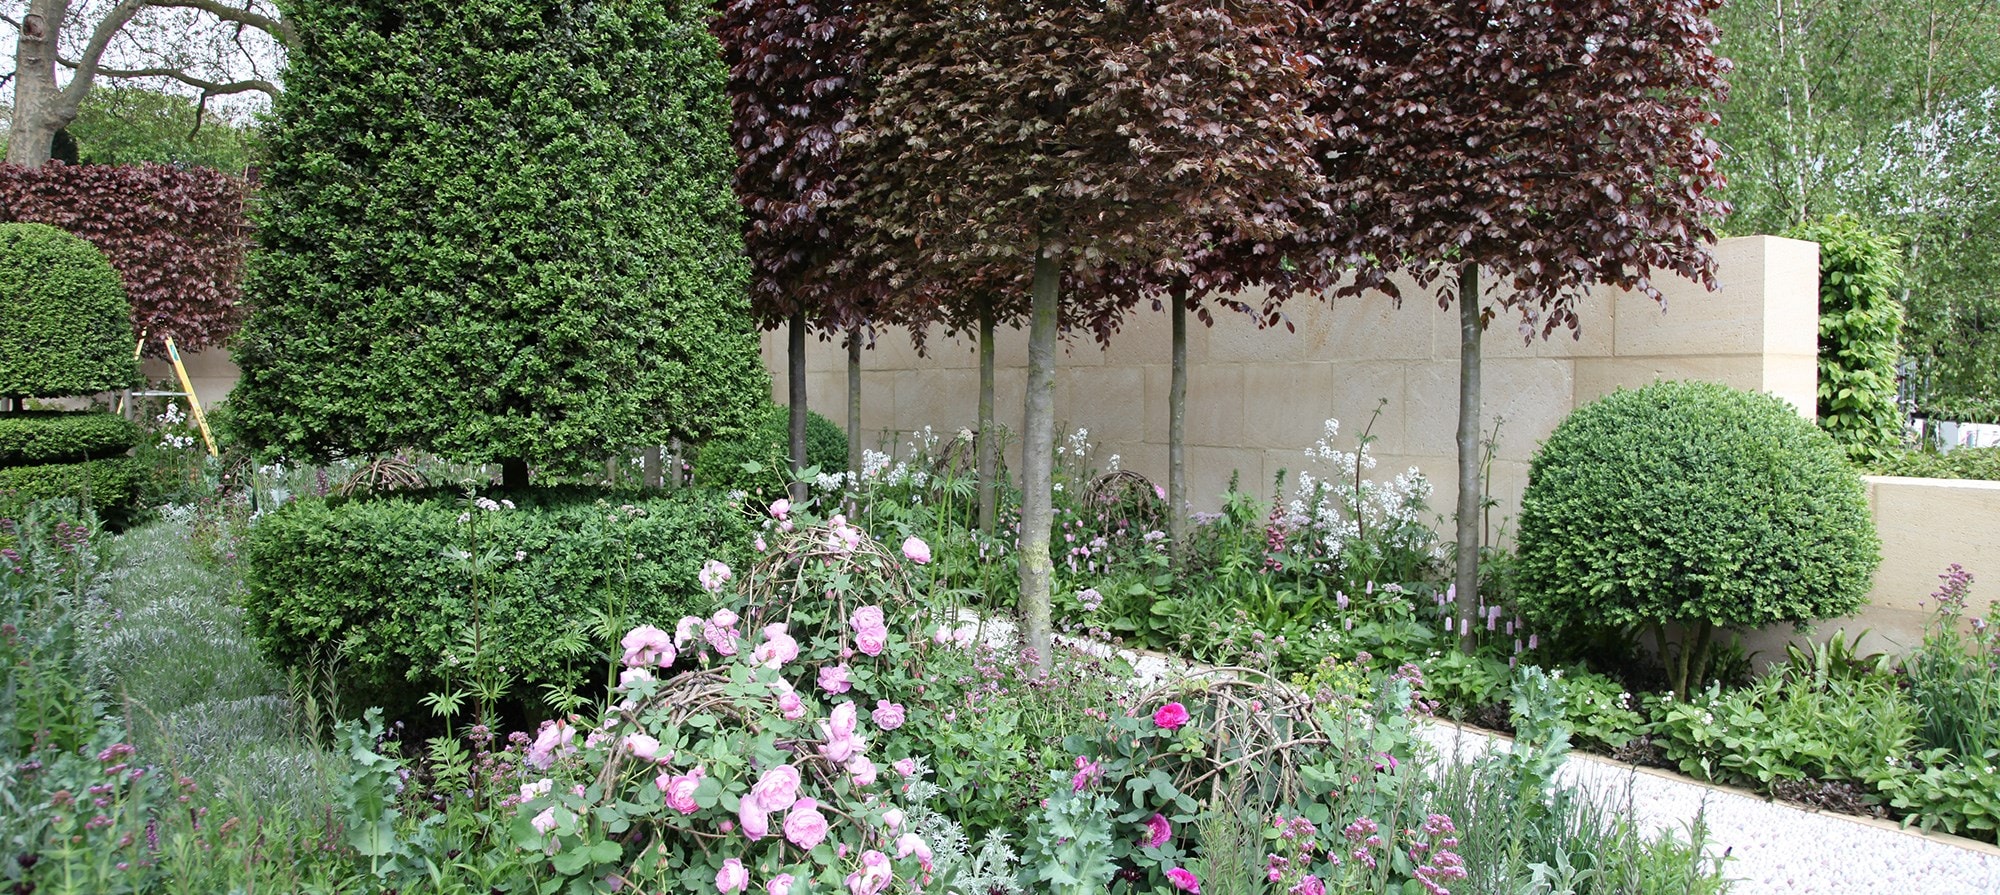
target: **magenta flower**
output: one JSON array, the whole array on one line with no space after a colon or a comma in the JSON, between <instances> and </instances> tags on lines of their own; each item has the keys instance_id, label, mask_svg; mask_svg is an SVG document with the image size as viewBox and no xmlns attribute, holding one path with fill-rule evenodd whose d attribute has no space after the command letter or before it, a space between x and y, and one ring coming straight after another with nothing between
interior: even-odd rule
<instances>
[{"instance_id":1,"label":"magenta flower","mask_svg":"<svg viewBox=\"0 0 2000 895\"><path fill-rule=\"evenodd\" d=\"M903 555L911 561L920 565L929 563L932 559L931 549L922 539L912 536L903 541L902 549Z\"/></svg>"},{"instance_id":2,"label":"magenta flower","mask_svg":"<svg viewBox=\"0 0 2000 895\"><path fill-rule=\"evenodd\" d=\"M1154 714L1153 719L1157 728L1169 730L1177 730L1187 723L1190 717L1188 711L1181 702L1170 702L1159 708Z\"/></svg>"},{"instance_id":3,"label":"magenta flower","mask_svg":"<svg viewBox=\"0 0 2000 895\"><path fill-rule=\"evenodd\" d=\"M1326 895L1326 888L1324 883L1314 875L1308 873L1299 882L1289 889L1290 895Z\"/></svg>"},{"instance_id":4,"label":"magenta flower","mask_svg":"<svg viewBox=\"0 0 2000 895\"><path fill-rule=\"evenodd\" d=\"M903 726L907 718L904 706L884 700L878 700L877 706L871 713L871 718L877 726L886 731L895 730Z\"/></svg>"},{"instance_id":5,"label":"magenta flower","mask_svg":"<svg viewBox=\"0 0 2000 895\"><path fill-rule=\"evenodd\" d=\"M661 791L668 806L684 815L691 815L700 809L695 799L695 793L705 775L705 770L697 765L686 774L670 776L663 772L655 783Z\"/></svg>"},{"instance_id":6,"label":"magenta flower","mask_svg":"<svg viewBox=\"0 0 2000 895\"><path fill-rule=\"evenodd\" d=\"M1143 844L1149 848L1159 848L1167 843L1172 837L1172 823L1160 813L1155 813L1145 822L1148 832Z\"/></svg>"},{"instance_id":7,"label":"magenta flower","mask_svg":"<svg viewBox=\"0 0 2000 895\"><path fill-rule=\"evenodd\" d=\"M1078 756L1075 761L1076 772L1073 776L1072 781L1073 792L1081 792L1101 778L1102 768L1100 764L1083 756Z\"/></svg>"},{"instance_id":8,"label":"magenta flower","mask_svg":"<svg viewBox=\"0 0 2000 895\"><path fill-rule=\"evenodd\" d=\"M1200 891L1200 880L1193 872L1180 867L1170 868L1166 873L1167 880L1177 889L1198 895Z\"/></svg>"},{"instance_id":9,"label":"magenta flower","mask_svg":"<svg viewBox=\"0 0 2000 895\"><path fill-rule=\"evenodd\" d=\"M730 858L725 860L715 879L717 890L724 895L735 892L747 891L749 884L748 872L740 859Z\"/></svg>"}]
</instances>

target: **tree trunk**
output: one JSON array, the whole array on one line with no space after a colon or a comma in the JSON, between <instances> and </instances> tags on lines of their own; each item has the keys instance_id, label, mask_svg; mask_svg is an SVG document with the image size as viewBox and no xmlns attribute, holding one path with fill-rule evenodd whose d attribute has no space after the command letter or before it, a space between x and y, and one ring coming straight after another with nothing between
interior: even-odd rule
<instances>
[{"instance_id":1,"label":"tree trunk","mask_svg":"<svg viewBox=\"0 0 2000 895\"><path fill-rule=\"evenodd\" d=\"M862 465L861 423L862 403L861 358L861 329L857 326L850 330L847 348L848 368L847 391L847 435L848 439L847 462L848 473L857 481Z\"/></svg>"},{"instance_id":2,"label":"tree trunk","mask_svg":"<svg viewBox=\"0 0 2000 895\"><path fill-rule=\"evenodd\" d=\"M1187 335L1186 300L1189 288L1183 279L1171 291L1171 366L1169 398L1168 493L1168 528L1172 564L1177 571L1183 558L1188 518L1185 449L1186 397L1188 381L1186 349Z\"/></svg>"},{"instance_id":3,"label":"tree trunk","mask_svg":"<svg viewBox=\"0 0 2000 895\"><path fill-rule=\"evenodd\" d=\"M642 456L642 471L644 487L650 489L658 489L663 487L664 479L662 465L662 448L655 444L644 449Z\"/></svg>"},{"instance_id":4,"label":"tree trunk","mask_svg":"<svg viewBox=\"0 0 2000 895\"><path fill-rule=\"evenodd\" d=\"M15 103L7 148L6 163L33 168L40 167L50 159L55 133L75 118L76 110L71 107L66 118L62 113L61 93L55 83L57 40L68 6L68 0L30 0L18 37L14 85Z\"/></svg>"},{"instance_id":5,"label":"tree trunk","mask_svg":"<svg viewBox=\"0 0 2000 895\"><path fill-rule=\"evenodd\" d=\"M1053 569L1051 554L1053 450L1054 434L1053 405L1053 380L1059 299L1060 266L1045 242L1037 247L1032 286L1032 307L1022 449L1022 505L1019 559L1020 579L1020 608L1029 646L1034 652L1038 669L1046 674L1052 663L1051 581Z\"/></svg>"},{"instance_id":6,"label":"tree trunk","mask_svg":"<svg viewBox=\"0 0 2000 895\"><path fill-rule=\"evenodd\" d=\"M789 460L790 464L789 495L793 502L803 504L807 497L805 483L799 478L806 465L806 435L807 405L805 372L806 360L806 323L804 311L794 312L789 322L788 346Z\"/></svg>"},{"instance_id":7,"label":"tree trunk","mask_svg":"<svg viewBox=\"0 0 2000 895\"><path fill-rule=\"evenodd\" d=\"M1470 654L1480 621L1473 618L1478 602L1479 519L1481 494L1479 442L1481 406L1481 323L1477 264L1469 262L1460 265L1458 297L1461 337L1459 408L1457 438L1459 480L1456 509L1456 564L1454 581L1461 648Z\"/></svg>"},{"instance_id":8,"label":"tree trunk","mask_svg":"<svg viewBox=\"0 0 2000 895\"><path fill-rule=\"evenodd\" d=\"M530 483L530 477L528 464L524 458L503 458L499 460L501 475L498 483L501 487L511 489L528 487Z\"/></svg>"},{"instance_id":9,"label":"tree trunk","mask_svg":"<svg viewBox=\"0 0 2000 895\"><path fill-rule=\"evenodd\" d=\"M988 295L980 305L978 344L980 369L977 442L978 526L989 538L994 536L997 517L997 480L998 448L994 417L995 393L995 348L994 343L995 315L992 298Z\"/></svg>"}]
</instances>

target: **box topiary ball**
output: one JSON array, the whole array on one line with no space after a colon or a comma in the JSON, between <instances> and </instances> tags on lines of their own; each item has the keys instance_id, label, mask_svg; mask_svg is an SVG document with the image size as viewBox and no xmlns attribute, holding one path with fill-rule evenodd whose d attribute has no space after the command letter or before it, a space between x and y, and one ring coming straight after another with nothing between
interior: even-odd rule
<instances>
[{"instance_id":1,"label":"box topiary ball","mask_svg":"<svg viewBox=\"0 0 2000 895\"><path fill-rule=\"evenodd\" d=\"M1863 604L1879 559L1879 547L1862 482L1839 445L1781 399L1702 382L1661 382L1638 390L1621 391L1577 410L1555 429L1532 461L1517 545L1521 610L1537 623L1552 628L1758 626L1848 615Z\"/></svg>"},{"instance_id":2,"label":"box topiary ball","mask_svg":"<svg viewBox=\"0 0 2000 895\"><path fill-rule=\"evenodd\" d=\"M139 376L127 297L120 278L101 252L86 240L42 224L0 223L0 397L59 397L91 394L131 386Z\"/></svg>"}]
</instances>

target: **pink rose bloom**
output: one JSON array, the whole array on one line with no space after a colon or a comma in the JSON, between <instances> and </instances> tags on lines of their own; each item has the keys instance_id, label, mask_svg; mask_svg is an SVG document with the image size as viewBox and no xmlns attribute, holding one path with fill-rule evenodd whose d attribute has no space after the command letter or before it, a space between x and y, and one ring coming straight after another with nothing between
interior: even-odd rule
<instances>
[{"instance_id":1,"label":"pink rose bloom","mask_svg":"<svg viewBox=\"0 0 2000 895\"><path fill-rule=\"evenodd\" d=\"M901 809L891 808L883 812L882 816L884 825L890 830L893 831L900 827L905 819L905 814Z\"/></svg>"},{"instance_id":2,"label":"pink rose bloom","mask_svg":"<svg viewBox=\"0 0 2000 895\"><path fill-rule=\"evenodd\" d=\"M904 556L911 561L920 565L929 563L932 559L932 554L928 545L919 538L912 536L903 541L902 550Z\"/></svg>"},{"instance_id":3,"label":"pink rose bloom","mask_svg":"<svg viewBox=\"0 0 2000 895\"><path fill-rule=\"evenodd\" d=\"M869 850L861 854L861 868L846 878L846 885L852 895L875 895L887 889L894 881L893 871L888 856L879 851Z\"/></svg>"},{"instance_id":4,"label":"pink rose bloom","mask_svg":"<svg viewBox=\"0 0 2000 895\"><path fill-rule=\"evenodd\" d=\"M791 807L783 822L783 830L786 839L799 848L809 850L821 843L827 837L829 826L826 817L818 811L816 800L803 798L796 801Z\"/></svg>"},{"instance_id":5,"label":"pink rose bloom","mask_svg":"<svg viewBox=\"0 0 2000 895\"><path fill-rule=\"evenodd\" d=\"M894 762L892 766L901 776L908 777L912 776L916 774L916 761L912 758L904 758Z\"/></svg>"},{"instance_id":6,"label":"pink rose bloom","mask_svg":"<svg viewBox=\"0 0 2000 895\"><path fill-rule=\"evenodd\" d=\"M793 805L798 798L798 793L801 783L801 774L794 765L784 764L766 770L752 787L750 796L763 811L772 812L784 810Z\"/></svg>"},{"instance_id":7,"label":"pink rose bloom","mask_svg":"<svg viewBox=\"0 0 2000 895\"><path fill-rule=\"evenodd\" d=\"M698 811L699 807L695 800L695 793L701 782L705 777L705 770L698 766L685 774L672 776L662 773L655 783L661 789L666 803L669 807L685 815L690 815Z\"/></svg>"},{"instance_id":8,"label":"pink rose bloom","mask_svg":"<svg viewBox=\"0 0 2000 895\"><path fill-rule=\"evenodd\" d=\"M646 734L630 734L623 738L622 743L627 750L637 757L647 760L656 760L660 746L659 740Z\"/></svg>"},{"instance_id":9,"label":"pink rose bloom","mask_svg":"<svg viewBox=\"0 0 2000 895\"><path fill-rule=\"evenodd\" d=\"M872 786L878 780L878 770L871 760L861 755L856 754L846 764L846 768L853 777L854 783L858 786Z\"/></svg>"},{"instance_id":10,"label":"pink rose bloom","mask_svg":"<svg viewBox=\"0 0 2000 895\"><path fill-rule=\"evenodd\" d=\"M817 675L818 685L822 690L832 694L846 693L852 686L848 678L849 669L843 664L820 668Z\"/></svg>"},{"instance_id":11,"label":"pink rose bloom","mask_svg":"<svg viewBox=\"0 0 2000 895\"><path fill-rule=\"evenodd\" d=\"M664 631L651 625L642 625L634 628L622 638L621 645L624 649L623 664L634 667L655 665L665 667L672 665L676 656L673 642Z\"/></svg>"},{"instance_id":12,"label":"pink rose bloom","mask_svg":"<svg viewBox=\"0 0 2000 895\"><path fill-rule=\"evenodd\" d=\"M864 632L858 633L856 637L856 648L862 653L871 657L879 656L886 648L888 637L886 629L871 629Z\"/></svg>"},{"instance_id":13,"label":"pink rose bloom","mask_svg":"<svg viewBox=\"0 0 2000 895\"><path fill-rule=\"evenodd\" d=\"M904 706L884 700L878 700L877 706L871 714L871 718L877 726L886 731L898 729L906 722L906 711Z\"/></svg>"},{"instance_id":14,"label":"pink rose bloom","mask_svg":"<svg viewBox=\"0 0 2000 895\"><path fill-rule=\"evenodd\" d=\"M728 628L734 627L740 619L736 613L726 608L719 608L713 614L709 622L719 627Z\"/></svg>"},{"instance_id":15,"label":"pink rose bloom","mask_svg":"<svg viewBox=\"0 0 2000 895\"><path fill-rule=\"evenodd\" d=\"M1155 712L1153 719L1156 727L1168 730L1177 730L1187 723L1190 716L1184 705L1179 702L1171 702L1164 705Z\"/></svg>"},{"instance_id":16,"label":"pink rose bloom","mask_svg":"<svg viewBox=\"0 0 2000 895\"><path fill-rule=\"evenodd\" d=\"M717 560L708 559L698 574L698 579L704 590L712 594L720 593L728 581L733 577L733 573L729 566Z\"/></svg>"},{"instance_id":17,"label":"pink rose bloom","mask_svg":"<svg viewBox=\"0 0 2000 895\"><path fill-rule=\"evenodd\" d=\"M629 689L638 683L655 679L649 670L643 667L628 668L620 673L619 680L619 690Z\"/></svg>"},{"instance_id":18,"label":"pink rose bloom","mask_svg":"<svg viewBox=\"0 0 2000 895\"><path fill-rule=\"evenodd\" d=\"M789 873L785 873L777 876L766 883L766 895L790 895L795 882L795 876Z\"/></svg>"},{"instance_id":19,"label":"pink rose bloom","mask_svg":"<svg viewBox=\"0 0 2000 895\"><path fill-rule=\"evenodd\" d=\"M769 513L774 519L783 520L787 518L791 509L791 505L788 499L781 498L769 505Z\"/></svg>"},{"instance_id":20,"label":"pink rose bloom","mask_svg":"<svg viewBox=\"0 0 2000 895\"><path fill-rule=\"evenodd\" d=\"M914 854L917 858L921 867L926 871L932 870L933 854L929 846L916 833L904 833L896 840L897 850L897 858L901 859L909 857Z\"/></svg>"},{"instance_id":21,"label":"pink rose bloom","mask_svg":"<svg viewBox=\"0 0 2000 895\"><path fill-rule=\"evenodd\" d=\"M844 764L859 752L861 743L854 733L857 721L857 710L852 702L845 702L833 708L828 721L819 722L826 741L818 750L828 761L835 764Z\"/></svg>"},{"instance_id":22,"label":"pink rose bloom","mask_svg":"<svg viewBox=\"0 0 2000 895\"><path fill-rule=\"evenodd\" d=\"M768 815L754 797L746 797L739 800L738 820L745 836L753 841L763 838L769 831Z\"/></svg>"},{"instance_id":23,"label":"pink rose bloom","mask_svg":"<svg viewBox=\"0 0 2000 895\"><path fill-rule=\"evenodd\" d=\"M673 642L678 647L683 647L692 641L700 631L704 623L703 619L693 616L685 616L677 621Z\"/></svg>"},{"instance_id":24,"label":"pink rose bloom","mask_svg":"<svg viewBox=\"0 0 2000 895\"><path fill-rule=\"evenodd\" d=\"M544 835L551 833L557 827L553 806L544 810L531 819L531 826L538 832Z\"/></svg>"},{"instance_id":25,"label":"pink rose bloom","mask_svg":"<svg viewBox=\"0 0 2000 895\"><path fill-rule=\"evenodd\" d=\"M753 547L755 551L761 553L767 551L768 547L766 542L762 535L760 534L753 538Z\"/></svg>"},{"instance_id":26,"label":"pink rose bloom","mask_svg":"<svg viewBox=\"0 0 2000 895\"><path fill-rule=\"evenodd\" d=\"M788 692L779 696L777 704L782 716L788 720L798 720L806 714L805 706L799 696L793 692Z\"/></svg>"},{"instance_id":27,"label":"pink rose bloom","mask_svg":"<svg viewBox=\"0 0 2000 895\"><path fill-rule=\"evenodd\" d=\"M884 613L880 606L869 605L856 608L849 622L856 631L862 631L870 629L886 629L886 623Z\"/></svg>"},{"instance_id":28,"label":"pink rose bloom","mask_svg":"<svg viewBox=\"0 0 2000 895\"><path fill-rule=\"evenodd\" d=\"M799 648L795 639L789 636L783 623L774 623L763 628L764 639L752 653L752 661L756 664L772 669L776 669L798 658Z\"/></svg>"},{"instance_id":29,"label":"pink rose bloom","mask_svg":"<svg viewBox=\"0 0 2000 895\"><path fill-rule=\"evenodd\" d=\"M1166 872L1167 879L1175 888L1198 895L1200 891L1200 880L1195 874L1181 867L1175 867Z\"/></svg>"},{"instance_id":30,"label":"pink rose bloom","mask_svg":"<svg viewBox=\"0 0 2000 895\"><path fill-rule=\"evenodd\" d=\"M1289 891L1295 895L1326 895L1326 890L1324 882L1318 879L1315 875L1307 874L1295 885Z\"/></svg>"},{"instance_id":31,"label":"pink rose bloom","mask_svg":"<svg viewBox=\"0 0 2000 895\"><path fill-rule=\"evenodd\" d=\"M575 751L573 745L574 729L560 720L544 721L538 731L537 737L526 753L525 760L529 766L539 769L546 769L551 765L559 752L565 754Z\"/></svg>"},{"instance_id":32,"label":"pink rose bloom","mask_svg":"<svg viewBox=\"0 0 2000 895\"><path fill-rule=\"evenodd\" d=\"M723 656L733 656L738 652L737 635L733 629L711 623L703 623L703 637L717 653Z\"/></svg>"},{"instance_id":33,"label":"pink rose bloom","mask_svg":"<svg viewBox=\"0 0 2000 895\"><path fill-rule=\"evenodd\" d=\"M725 860L722 867L717 873L715 882L718 892L726 895L730 893L747 891L749 884L749 873L739 858L730 858Z\"/></svg>"},{"instance_id":34,"label":"pink rose bloom","mask_svg":"<svg viewBox=\"0 0 2000 895\"><path fill-rule=\"evenodd\" d=\"M1170 821L1161 814L1155 813L1145 822L1148 832L1143 844L1149 848L1159 848L1167 843L1172 837L1172 826Z\"/></svg>"}]
</instances>

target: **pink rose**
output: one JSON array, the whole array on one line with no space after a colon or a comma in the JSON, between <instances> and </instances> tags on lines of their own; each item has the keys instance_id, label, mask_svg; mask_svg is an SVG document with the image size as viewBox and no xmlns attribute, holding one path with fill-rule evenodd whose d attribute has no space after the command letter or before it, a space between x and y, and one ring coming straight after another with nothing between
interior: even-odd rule
<instances>
[{"instance_id":1,"label":"pink rose","mask_svg":"<svg viewBox=\"0 0 2000 895\"><path fill-rule=\"evenodd\" d=\"M790 895L795 882L795 875L783 872L766 883L766 895Z\"/></svg>"},{"instance_id":2,"label":"pink rose","mask_svg":"<svg viewBox=\"0 0 2000 895\"><path fill-rule=\"evenodd\" d=\"M1167 879L1175 888L1198 895L1200 891L1200 880L1195 874L1181 867L1175 867L1166 872Z\"/></svg>"},{"instance_id":3,"label":"pink rose","mask_svg":"<svg viewBox=\"0 0 2000 895\"><path fill-rule=\"evenodd\" d=\"M729 566L717 560L708 559L698 574L698 579L704 590L712 594L720 593L728 581L733 577L733 573Z\"/></svg>"},{"instance_id":4,"label":"pink rose","mask_svg":"<svg viewBox=\"0 0 2000 895\"><path fill-rule=\"evenodd\" d=\"M705 776L705 770L698 766L685 774L672 776L662 773L656 782L668 806L684 815L690 815L698 811L699 807L695 800L695 792Z\"/></svg>"},{"instance_id":5,"label":"pink rose","mask_svg":"<svg viewBox=\"0 0 2000 895\"><path fill-rule=\"evenodd\" d=\"M796 640L789 635L783 623L774 623L763 628L764 639L752 653L753 663L772 669L776 669L787 663L797 659L800 651Z\"/></svg>"},{"instance_id":6,"label":"pink rose","mask_svg":"<svg viewBox=\"0 0 2000 895\"><path fill-rule=\"evenodd\" d=\"M1155 813L1145 822L1148 830L1147 836L1143 843L1148 848L1159 848L1167 843L1172 837L1172 826L1170 821L1161 814Z\"/></svg>"},{"instance_id":7,"label":"pink rose","mask_svg":"<svg viewBox=\"0 0 2000 895\"><path fill-rule=\"evenodd\" d=\"M878 781L878 769L867 757L857 754L847 762L846 768L852 776L855 784L862 787L871 786Z\"/></svg>"},{"instance_id":8,"label":"pink rose","mask_svg":"<svg viewBox=\"0 0 2000 895\"><path fill-rule=\"evenodd\" d=\"M930 848L921 837L914 833L904 833L896 840L897 850L897 858L907 858L914 854L917 858L921 867L926 871L932 870L933 854Z\"/></svg>"},{"instance_id":9,"label":"pink rose","mask_svg":"<svg viewBox=\"0 0 2000 895\"><path fill-rule=\"evenodd\" d=\"M898 729L906 722L906 710L902 705L882 700L878 700L877 706L871 714L871 718L877 726L886 731Z\"/></svg>"},{"instance_id":10,"label":"pink rose","mask_svg":"<svg viewBox=\"0 0 2000 895\"><path fill-rule=\"evenodd\" d=\"M852 895L876 895L888 888L894 880L893 871L888 856L879 851L869 850L861 854L861 868L846 878L846 885Z\"/></svg>"},{"instance_id":11,"label":"pink rose","mask_svg":"<svg viewBox=\"0 0 2000 895\"><path fill-rule=\"evenodd\" d=\"M1153 719L1156 727L1168 730L1177 730L1187 723L1190 716L1184 705L1179 702L1171 702L1162 706L1155 712Z\"/></svg>"},{"instance_id":12,"label":"pink rose","mask_svg":"<svg viewBox=\"0 0 2000 895\"><path fill-rule=\"evenodd\" d=\"M701 630L704 623L703 619L693 616L685 616L677 621L673 640L674 646L683 647L693 640Z\"/></svg>"},{"instance_id":13,"label":"pink rose","mask_svg":"<svg viewBox=\"0 0 2000 895\"><path fill-rule=\"evenodd\" d=\"M676 657L674 644L664 631L651 625L642 625L634 628L621 639L621 645L624 649L622 664L633 667L654 665L665 667L672 665Z\"/></svg>"},{"instance_id":14,"label":"pink rose","mask_svg":"<svg viewBox=\"0 0 2000 895\"><path fill-rule=\"evenodd\" d=\"M829 693L838 694L847 692L851 687L848 677L849 673L847 666L842 665L826 666L819 669L817 677L819 687Z\"/></svg>"},{"instance_id":15,"label":"pink rose","mask_svg":"<svg viewBox=\"0 0 2000 895\"><path fill-rule=\"evenodd\" d=\"M777 704L782 716L788 720L797 720L803 717L806 713L803 702L795 692L787 692L779 696Z\"/></svg>"},{"instance_id":16,"label":"pink rose","mask_svg":"<svg viewBox=\"0 0 2000 895\"><path fill-rule=\"evenodd\" d=\"M862 653L871 657L879 656L886 648L888 637L886 629L872 629L856 634L856 648Z\"/></svg>"},{"instance_id":17,"label":"pink rose","mask_svg":"<svg viewBox=\"0 0 2000 895\"><path fill-rule=\"evenodd\" d=\"M544 835L551 833L557 827L553 806L544 810L531 819L531 826L538 832Z\"/></svg>"},{"instance_id":18,"label":"pink rose","mask_svg":"<svg viewBox=\"0 0 2000 895\"><path fill-rule=\"evenodd\" d=\"M853 702L845 702L833 709L828 720L819 723L826 742L818 749L828 761L835 764L844 764L851 758L858 754L862 744L854 732L857 722L857 710Z\"/></svg>"},{"instance_id":19,"label":"pink rose","mask_svg":"<svg viewBox=\"0 0 2000 895\"><path fill-rule=\"evenodd\" d=\"M929 563L932 559L932 554L928 545L919 538L912 536L904 541L902 547L903 555L911 561L920 565Z\"/></svg>"},{"instance_id":20,"label":"pink rose","mask_svg":"<svg viewBox=\"0 0 2000 895\"><path fill-rule=\"evenodd\" d=\"M909 777L915 775L917 771L916 766L916 761L912 758L904 758L894 762L892 766L902 777Z\"/></svg>"},{"instance_id":21,"label":"pink rose","mask_svg":"<svg viewBox=\"0 0 2000 895\"><path fill-rule=\"evenodd\" d=\"M629 752L639 758L651 761L656 760L660 746L659 740L646 734L630 734L623 738L623 744Z\"/></svg>"},{"instance_id":22,"label":"pink rose","mask_svg":"<svg viewBox=\"0 0 2000 895\"><path fill-rule=\"evenodd\" d=\"M817 810L817 803L814 799L802 798L793 804L783 823L783 829L786 839L798 848L810 850L826 839L829 826L826 817Z\"/></svg>"},{"instance_id":23,"label":"pink rose","mask_svg":"<svg viewBox=\"0 0 2000 895\"><path fill-rule=\"evenodd\" d=\"M625 690L630 689L637 684L646 681L651 681L655 679L649 670L643 667L635 667L626 669L619 674L619 690Z\"/></svg>"},{"instance_id":24,"label":"pink rose","mask_svg":"<svg viewBox=\"0 0 2000 895\"><path fill-rule=\"evenodd\" d=\"M782 498L769 505L769 513L774 519L783 520L787 518L791 508L790 500Z\"/></svg>"},{"instance_id":25,"label":"pink rose","mask_svg":"<svg viewBox=\"0 0 2000 895\"><path fill-rule=\"evenodd\" d=\"M782 764L771 768L762 773L756 783L752 786L750 798L756 802L761 810L769 812L781 811L793 805L798 798L798 792L802 782L801 774L794 765Z\"/></svg>"},{"instance_id":26,"label":"pink rose","mask_svg":"<svg viewBox=\"0 0 2000 895\"><path fill-rule=\"evenodd\" d=\"M769 833L769 823L767 814L755 797L745 797L739 800L738 820L745 836L754 841L762 838Z\"/></svg>"},{"instance_id":27,"label":"pink rose","mask_svg":"<svg viewBox=\"0 0 2000 895\"><path fill-rule=\"evenodd\" d=\"M560 720L544 721L538 731L537 737L526 753L524 761L530 766L539 769L546 769L551 765L558 753L565 754L576 751L573 745L574 729Z\"/></svg>"},{"instance_id":28,"label":"pink rose","mask_svg":"<svg viewBox=\"0 0 2000 895\"><path fill-rule=\"evenodd\" d=\"M884 811L882 817L883 823L889 830L893 831L900 827L906 816L902 809L891 808Z\"/></svg>"},{"instance_id":29,"label":"pink rose","mask_svg":"<svg viewBox=\"0 0 2000 895\"><path fill-rule=\"evenodd\" d=\"M703 623L703 637L717 653L723 656L733 656L738 652L737 635L733 629L711 623Z\"/></svg>"},{"instance_id":30,"label":"pink rose","mask_svg":"<svg viewBox=\"0 0 2000 895\"><path fill-rule=\"evenodd\" d=\"M717 891L724 894L747 891L749 884L749 873L739 858L730 858L725 860L715 879Z\"/></svg>"}]
</instances>

